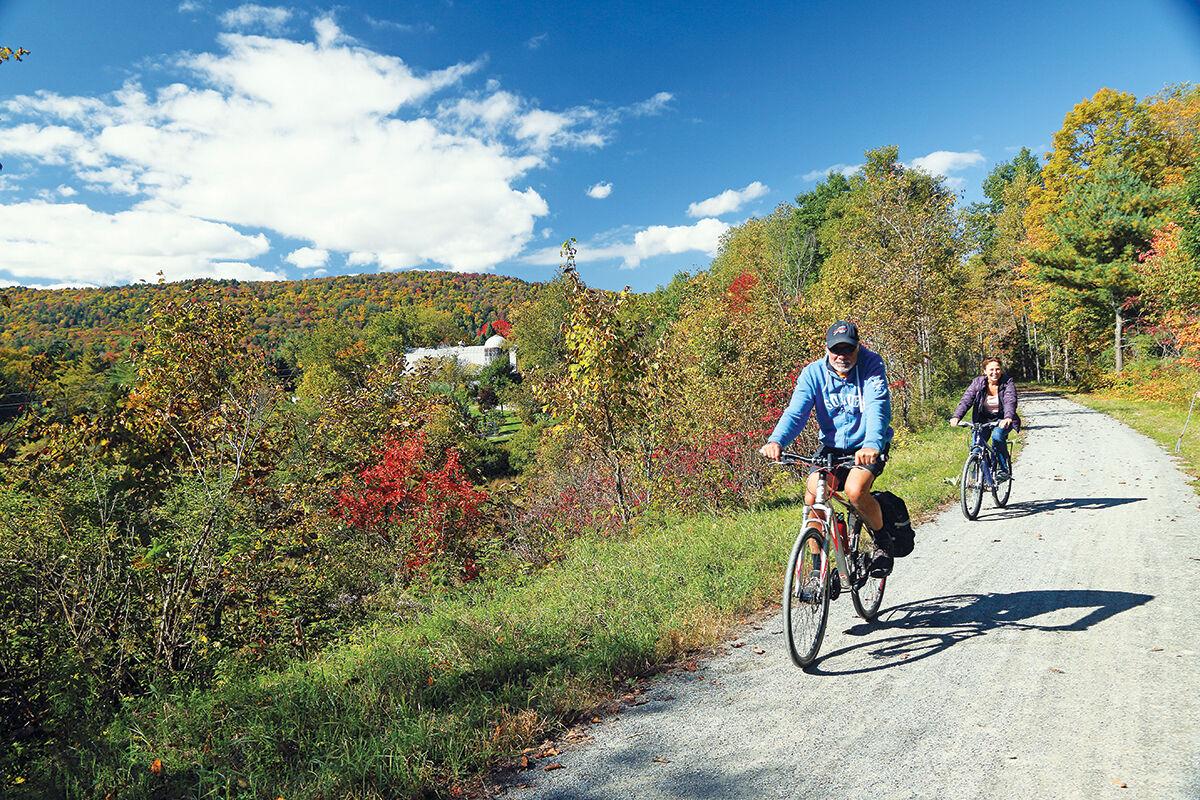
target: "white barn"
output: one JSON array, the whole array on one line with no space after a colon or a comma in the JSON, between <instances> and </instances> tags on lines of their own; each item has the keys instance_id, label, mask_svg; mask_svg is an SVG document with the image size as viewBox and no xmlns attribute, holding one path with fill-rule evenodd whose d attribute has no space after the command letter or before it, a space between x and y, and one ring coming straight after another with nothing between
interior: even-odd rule
<instances>
[{"instance_id":1,"label":"white barn","mask_svg":"<svg viewBox=\"0 0 1200 800\"><path fill-rule=\"evenodd\" d=\"M482 346L472 346L462 345L433 348L416 348L405 353L407 367L411 369L416 363L426 358L444 358L452 356L456 358L460 365L484 367L505 356L507 345L506 338L494 333ZM517 365L515 348L507 349L508 360L514 371Z\"/></svg>"}]
</instances>

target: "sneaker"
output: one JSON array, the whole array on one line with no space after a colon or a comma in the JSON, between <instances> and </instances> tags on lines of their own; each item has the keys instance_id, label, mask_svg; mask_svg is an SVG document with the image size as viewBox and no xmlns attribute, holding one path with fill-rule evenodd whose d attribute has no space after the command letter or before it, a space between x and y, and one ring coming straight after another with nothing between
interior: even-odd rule
<instances>
[{"instance_id":1,"label":"sneaker","mask_svg":"<svg viewBox=\"0 0 1200 800\"><path fill-rule=\"evenodd\" d=\"M1009 471L1002 469L997 469L994 474L994 480L997 485L1007 482L1011 477Z\"/></svg>"},{"instance_id":2,"label":"sneaker","mask_svg":"<svg viewBox=\"0 0 1200 800\"><path fill-rule=\"evenodd\" d=\"M894 558L879 548L872 552L869 570L870 576L874 578L882 578L888 576L892 571L894 564Z\"/></svg>"}]
</instances>

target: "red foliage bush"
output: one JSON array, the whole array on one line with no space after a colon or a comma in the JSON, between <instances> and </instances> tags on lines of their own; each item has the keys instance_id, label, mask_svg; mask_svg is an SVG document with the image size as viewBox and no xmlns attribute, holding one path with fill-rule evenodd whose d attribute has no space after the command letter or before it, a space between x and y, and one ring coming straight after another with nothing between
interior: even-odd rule
<instances>
[{"instance_id":1,"label":"red foliage bush","mask_svg":"<svg viewBox=\"0 0 1200 800\"><path fill-rule=\"evenodd\" d=\"M658 491L673 507L694 510L714 510L743 507L754 500L765 486L769 475L769 466L756 452L771 429L764 429L723 434L708 442L686 444L657 450L652 454L658 474Z\"/></svg>"},{"instance_id":2,"label":"red foliage bush","mask_svg":"<svg viewBox=\"0 0 1200 800\"><path fill-rule=\"evenodd\" d=\"M472 579L477 572L472 545L484 518L483 505L488 499L487 493L475 487L461 465L458 451L450 447L438 455L428 453L424 433L416 433L403 439L390 441L379 451L379 460L359 473L357 481L348 480L347 485L337 493L334 514L356 528L375 532L398 549L405 569L412 575L427 574L434 567L448 568L464 579Z\"/></svg>"},{"instance_id":3,"label":"red foliage bush","mask_svg":"<svg viewBox=\"0 0 1200 800\"><path fill-rule=\"evenodd\" d=\"M742 272L731 282L727 293L730 311L734 313L745 313L749 309L752 292L759 282L758 277L751 272Z\"/></svg>"},{"instance_id":4,"label":"red foliage bush","mask_svg":"<svg viewBox=\"0 0 1200 800\"><path fill-rule=\"evenodd\" d=\"M485 338L493 334L497 334L507 339L511 337L511 325L506 319L499 319L485 324L479 329L478 337Z\"/></svg>"}]
</instances>

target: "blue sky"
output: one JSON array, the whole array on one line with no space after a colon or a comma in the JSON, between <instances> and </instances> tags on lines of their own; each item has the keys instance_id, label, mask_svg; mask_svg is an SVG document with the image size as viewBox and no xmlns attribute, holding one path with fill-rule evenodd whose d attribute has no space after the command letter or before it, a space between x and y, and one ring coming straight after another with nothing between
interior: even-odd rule
<instances>
[{"instance_id":1,"label":"blue sky","mask_svg":"<svg viewBox=\"0 0 1200 800\"><path fill-rule=\"evenodd\" d=\"M1105 85L1144 96L1171 82L1200 80L1200 4L1178 0L1131 2L832 2L729 4L355 2L332 5L259 3L0 0L0 43L33 50L25 62L0 65L0 285L95 285L202 276L270 279L418 267L500 272L538 281L554 274L556 246L567 235L580 240L580 271L594 286L651 289L682 269L704 268L725 228L794 198L828 168L857 165L868 148L897 143L903 160L946 176L969 203L990 167L1024 145L1042 151L1072 105Z\"/></svg>"}]
</instances>

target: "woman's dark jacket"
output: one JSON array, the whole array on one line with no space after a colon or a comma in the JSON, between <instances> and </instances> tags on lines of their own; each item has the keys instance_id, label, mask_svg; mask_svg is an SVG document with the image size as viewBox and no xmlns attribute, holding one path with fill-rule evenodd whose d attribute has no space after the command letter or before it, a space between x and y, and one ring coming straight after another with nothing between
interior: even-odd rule
<instances>
[{"instance_id":1,"label":"woman's dark jacket","mask_svg":"<svg viewBox=\"0 0 1200 800\"><path fill-rule=\"evenodd\" d=\"M1015 381L1009 375L1002 375L999 383L998 392L1000 400L1001 412L999 416L990 415L986 409L987 387L987 377L982 375L975 378L966 390L953 416L959 419L963 419L968 408L973 409L973 422L986 422L1002 419L1012 419L1014 428L1020 428L1020 419L1017 413L1017 394Z\"/></svg>"}]
</instances>

